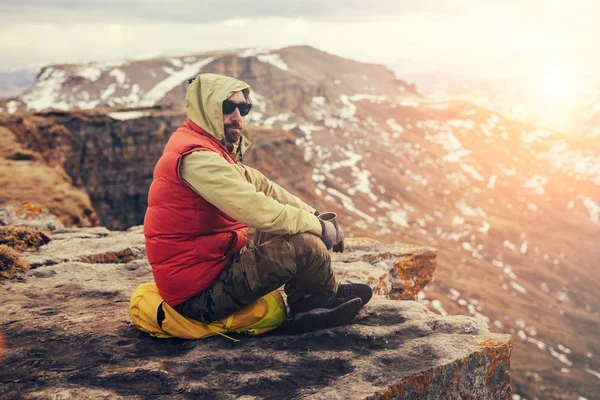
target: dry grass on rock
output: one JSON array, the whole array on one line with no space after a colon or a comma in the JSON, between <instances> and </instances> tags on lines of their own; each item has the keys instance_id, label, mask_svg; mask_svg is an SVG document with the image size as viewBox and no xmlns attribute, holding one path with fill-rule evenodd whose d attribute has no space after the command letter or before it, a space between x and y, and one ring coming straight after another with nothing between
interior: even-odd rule
<instances>
[{"instance_id":1,"label":"dry grass on rock","mask_svg":"<svg viewBox=\"0 0 600 400\"><path fill-rule=\"evenodd\" d=\"M0 168L3 172L0 176L0 206L13 204L25 201L40 205L48 209L52 214L57 216L65 226L94 226L98 224L97 217L88 194L84 190L74 186L72 180L65 171L58 156L51 156L48 148L39 143L45 136L38 132L35 124L49 124L35 116L23 121L23 126L17 126L12 130L5 126L0 126ZM56 133L56 141L66 134L62 131L57 133L51 130L46 134L50 136ZM0 115L0 124L7 123L6 119L10 117ZM35 133L26 135L23 131L28 129ZM28 145L23 144L18 139L19 135ZM50 147L57 145L53 141ZM64 129L59 126L57 130Z\"/></svg>"},{"instance_id":2,"label":"dry grass on rock","mask_svg":"<svg viewBox=\"0 0 600 400\"><path fill-rule=\"evenodd\" d=\"M19 252L12 248L6 245L0 245L0 279L11 279L15 277L18 273L23 272L29 269L29 264L24 260L20 256Z\"/></svg>"},{"instance_id":3,"label":"dry grass on rock","mask_svg":"<svg viewBox=\"0 0 600 400\"><path fill-rule=\"evenodd\" d=\"M50 240L44 233L32 228L24 226L9 226L0 226L0 245L4 245L12 248L18 251L35 251L41 246L49 242Z\"/></svg>"}]
</instances>

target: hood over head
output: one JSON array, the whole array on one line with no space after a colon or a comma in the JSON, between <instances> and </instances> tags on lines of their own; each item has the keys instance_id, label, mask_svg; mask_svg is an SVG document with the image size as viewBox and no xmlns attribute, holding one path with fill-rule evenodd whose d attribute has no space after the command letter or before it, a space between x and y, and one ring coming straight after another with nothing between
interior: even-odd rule
<instances>
[{"instance_id":1,"label":"hood over head","mask_svg":"<svg viewBox=\"0 0 600 400\"><path fill-rule=\"evenodd\" d=\"M240 91L244 91L247 96L250 92L250 86L246 83L240 80L222 75L206 73L207 74L201 74L189 85L186 96L186 104L185 108L188 117L205 131L220 141L225 140L223 119L222 103L234 93Z\"/></svg>"}]
</instances>

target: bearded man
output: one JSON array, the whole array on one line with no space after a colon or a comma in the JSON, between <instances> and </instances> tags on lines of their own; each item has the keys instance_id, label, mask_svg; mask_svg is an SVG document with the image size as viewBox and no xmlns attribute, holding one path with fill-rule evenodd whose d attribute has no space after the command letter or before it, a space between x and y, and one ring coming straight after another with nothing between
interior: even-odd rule
<instances>
[{"instance_id":1,"label":"bearded man","mask_svg":"<svg viewBox=\"0 0 600 400\"><path fill-rule=\"evenodd\" d=\"M250 143L243 135L245 117L252 108L249 85L234 78L213 74L202 74L191 81L186 97L186 121L172 135L154 171L154 178L150 188L144 226L147 254L160 295L175 310L186 317L207 323L226 317L264 295L284 285L291 316L289 324L300 331L320 329L349 323L372 296L371 287L361 284L339 284L331 267L330 249L335 248L343 251L343 235L332 222L318 218L318 213L296 196L291 194L256 170L241 163Z\"/></svg>"}]
</instances>

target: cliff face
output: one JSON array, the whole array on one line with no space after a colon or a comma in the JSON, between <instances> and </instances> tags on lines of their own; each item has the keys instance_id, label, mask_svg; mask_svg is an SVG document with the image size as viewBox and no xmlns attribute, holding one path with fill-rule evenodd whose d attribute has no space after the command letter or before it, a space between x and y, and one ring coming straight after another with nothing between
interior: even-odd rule
<instances>
[{"instance_id":1,"label":"cliff face","mask_svg":"<svg viewBox=\"0 0 600 400\"><path fill-rule=\"evenodd\" d=\"M186 114L146 110L149 115L138 118L121 120L118 112L109 113L81 112L77 113L49 112L33 116L26 114L3 115L0 120L1 128L11 133L19 147L37 157L40 162L29 166L33 170L42 171L50 166L64 170L63 174L69 178L69 183L88 195L94 210L103 224L112 229L122 229L142 223L147 205L148 190L152 180L154 168L170 136L184 121ZM311 167L302 162L301 152L295 144L295 137L288 131L256 127L250 127L246 133L253 143L252 149L245 161L257 167L268 176L277 176L279 182L298 194L314 191L315 184L310 180ZM15 194L19 200L33 201L47 207L47 199L39 191L39 186L32 185L32 190L40 194L32 198L22 191ZM24 177L33 177L35 173L18 173ZM62 210L53 210L60 215Z\"/></svg>"},{"instance_id":2,"label":"cliff face","mask_svg":"<svg viewBox=\"0 0 600 400\"><path fill-rule=\"evenodd\" d=\"M56 165L64 169L72 181L73 185L84 190L88 195L99 218L108 226L115 228L121 228L141 223L145 212L147 193L151 181L154 166L160 155L168 137L175 125L175 118L155 119L139 119L134 126L127 127L125 121L114 120L106 115L87 114L49 113L35 118L12 115L4 120L5 128L17 133L24 147L40 154L47 165Z\"/></svg>"},{"instance_id":3,"label":"cliff face","mask_svg":"<svg viewBox=\"0 0 600 400\"><path fill-rule=\"evenodd\" d=\"M0 206L10 205L16 210L6 210L7 216L0 216L0 224L10 224L20 213L23 218L30 211L36 214L38 205L45 207L54 215L58 216L60 220L58 224L51 222L47 227L62 225L94 226L99 222L88 193L82 187L77 187L65 169L65 157L70 154L62 154L62 143L70 141L70 132L63 127L43 117L29 116L16 124L10 123L14 118L0 113L0 188ZM21 204L24 200L28 204Z\"/></svg>"},{"instance_id":4,"label":"cliff face","mask_svg":"<svg viewBox=\"0 0 600 400\"><path fill-rule=\"evenodd\" d=\"M18 281L4 282L0 323L7 346L0 374L0 397L22 396L32 398L92 399L100 397L115 398L160 396L178 399L212 397L228 399L246 395L262 398L361 399L438 399L443 398L508 399L510 395L510 359L513 343L509 335L490 333L484 320L465 316L443 317L433 313L417 302L390 300L379 291L351 325L299 335L275 333L260 337L237 336L241 341L235 344L219 336L197 341L154 339L136 330L129 320L128 299L137 285L152 280L151 270L146 260L141 226L124 232L111 232L103 228L57 230L49 235L53 241L25 257L33 268ZM434 274L436 255L433 249L398 244L389 246L356 239L350 240L343 258L334 258L333 266L340 279L366 282L372 279L385 281L389 275L396 275L396 287L403 286L418 292L431 280L424 280L415 288L412 276Z\"/></svg>"}]
</instances>

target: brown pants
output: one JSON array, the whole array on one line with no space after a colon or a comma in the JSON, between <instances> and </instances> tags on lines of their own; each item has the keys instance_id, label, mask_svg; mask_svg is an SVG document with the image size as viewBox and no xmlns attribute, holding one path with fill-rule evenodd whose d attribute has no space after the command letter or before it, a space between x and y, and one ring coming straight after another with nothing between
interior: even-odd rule
<instances>
[{"instance_id":1,"label":"brown pants","mask_svg":"<svg viewBox=\"0 0 600 400\"><path fill-rule=\"evenodd\" d=\"M337 291L337 282L331 267L331 258L319 236L308 233L289 235L274 235L251 230L248 235L248 242L240 251L224 268L209 288L186 301L174 307L179 313L189 318L205 322L211 322L229 315L285 284L285 292L289 303L293 303L308 294L317 294L334 295Z\"/></svg>"}]
</instances>

